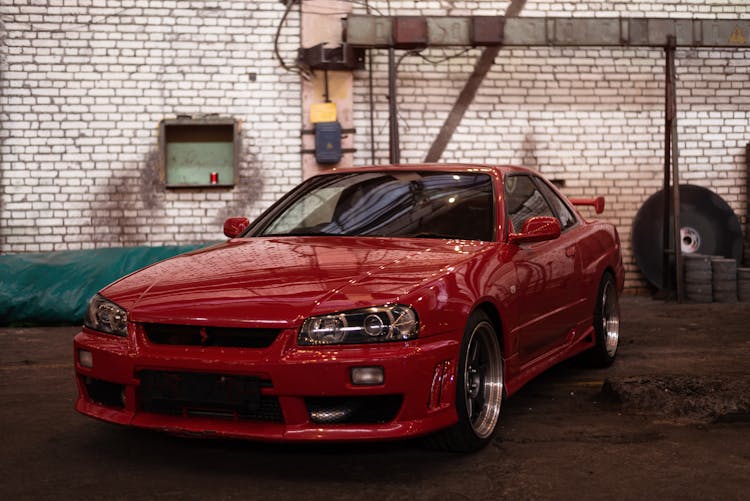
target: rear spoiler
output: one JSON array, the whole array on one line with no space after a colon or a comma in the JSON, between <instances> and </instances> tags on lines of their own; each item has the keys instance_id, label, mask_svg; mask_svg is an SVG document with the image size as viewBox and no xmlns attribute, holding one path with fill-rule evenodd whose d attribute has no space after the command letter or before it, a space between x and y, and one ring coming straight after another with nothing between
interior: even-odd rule
<instances>
[{"instance_id":1,"label":"rear spoiler","mask_svg":"<svg viewBox=\"0 0 750 501\"><path fill-rule=\"evenodd\" d=\"M602 213L605 207L605 198L601 196L594 198L573 198L569 199L572 204L579 206L593 206L596 213L598 214Z\"/></svg>"}]
</instances>

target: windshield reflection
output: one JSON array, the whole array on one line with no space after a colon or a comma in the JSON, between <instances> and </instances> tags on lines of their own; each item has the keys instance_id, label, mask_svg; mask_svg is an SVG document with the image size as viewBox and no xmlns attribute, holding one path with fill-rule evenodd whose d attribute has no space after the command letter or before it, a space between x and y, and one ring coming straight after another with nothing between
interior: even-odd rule
<instances>
[{"instance_id":1,"label":"windshield reflection","mask_svg":"<svg viewBox=\"0 0 750 501\"><path fill-rule=\"evenodd\" d=\"M301 192L276 211L276 216L261 229L258 235L346 235L459 239L492 241L494 216L491 176L479 173L405 172L364 172L322 176L311 179Z\"/></svg>"}]
</instances>

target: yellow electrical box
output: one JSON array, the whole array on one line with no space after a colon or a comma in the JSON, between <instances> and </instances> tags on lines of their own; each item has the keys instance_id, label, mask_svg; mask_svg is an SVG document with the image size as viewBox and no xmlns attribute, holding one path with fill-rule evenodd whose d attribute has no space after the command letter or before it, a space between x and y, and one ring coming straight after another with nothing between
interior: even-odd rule
<instances>
[{"instance_id":1,"label":"yellow electrical box","mask_svg":"<svg viewBox=\"0 0 750 501\"><path fill-rule=\"evenodd\" d=\"M336 103L329 102L327 103L316 103L311 105L310 110L310 120L312 124L324 122L335 122L337 118Z\"/></svg>"}]
</instances>

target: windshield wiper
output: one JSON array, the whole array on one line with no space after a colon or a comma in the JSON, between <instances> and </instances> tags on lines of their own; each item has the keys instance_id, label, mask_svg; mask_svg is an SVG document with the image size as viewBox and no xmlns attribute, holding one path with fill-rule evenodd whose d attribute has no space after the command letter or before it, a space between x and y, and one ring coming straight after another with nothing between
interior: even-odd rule
<instances>
[{"instance_id":1,"label":"windshield wiper","mask_svg":"<svg viewBox=\"0 0 750 501\"><path fill-rule=\"evenodd\" d=\"M331 229L329 224L321 224L307 227L297 227L284 232L263 234L263 236L338 236L342 233L336 232L334 227L334 231L330 231Z\"/></svg>"},{"instance_id":2,"label":"windshield wiper","mask_svg":"<svg viewBox=\"0 0 750 501\"><path fill-rule=\"evenodd\" d=\"M261 236L268 237L294 236L339 236L336 234L320 231L311 230L309 231L304 230L300 231L293 231L282 233L268 233Z\"/></svg>"},{"instance_id":3,"label":"windshield wiper","mask_svg":"<svg viewBox=\"0 0 750 501\"><path fill-rule=\"evenodd\" d=\"M459 240L463 238L455 235L438 233L423 232L412 235L405 235L406 237L411 238L429 238L444 239Z\"/></svg>"}]
</instances>

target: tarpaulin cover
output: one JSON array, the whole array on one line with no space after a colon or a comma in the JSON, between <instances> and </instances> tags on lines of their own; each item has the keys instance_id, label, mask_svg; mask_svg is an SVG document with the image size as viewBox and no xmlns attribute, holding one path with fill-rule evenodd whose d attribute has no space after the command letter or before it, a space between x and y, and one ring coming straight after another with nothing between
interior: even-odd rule
<instances>
[{"instance_id":1,"label":"tarpaulin cover","mask_svg":"<svg viewBox=\"0 0 750 501\"><path fill-rule=\"evenodd\" d=\"M90 250L6 255L0 256L0 325L32 323L39 324L81 323L89 299L103 287L127 274L153 263L206 245L205 244L177 246L112 248Z\"/></svg>"}]
</instances>

